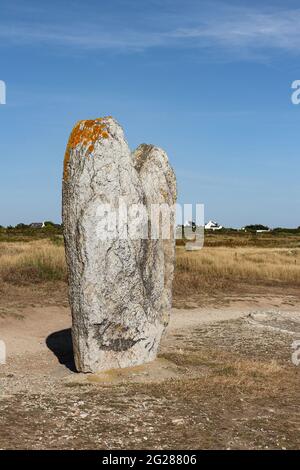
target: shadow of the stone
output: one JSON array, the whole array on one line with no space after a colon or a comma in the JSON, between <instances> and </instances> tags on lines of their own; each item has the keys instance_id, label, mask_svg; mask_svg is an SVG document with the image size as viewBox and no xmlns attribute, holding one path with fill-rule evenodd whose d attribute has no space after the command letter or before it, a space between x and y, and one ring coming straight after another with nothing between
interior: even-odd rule
<instances>
[{"instance_id":1,"label":"shadow of the stone","mask_svg":"<svg viewBox=\"0 0 300 470\"><path fill-rule=\"evenodd\" d=\"M46 338L46 344L49 349L53 352L58 359L59 363L63 365L73 372L77 372L75 365L74 359L73 348L72 342L71 329L63 329L65 330L58 331L51 334Z\"/></svg>"}]
</instances>

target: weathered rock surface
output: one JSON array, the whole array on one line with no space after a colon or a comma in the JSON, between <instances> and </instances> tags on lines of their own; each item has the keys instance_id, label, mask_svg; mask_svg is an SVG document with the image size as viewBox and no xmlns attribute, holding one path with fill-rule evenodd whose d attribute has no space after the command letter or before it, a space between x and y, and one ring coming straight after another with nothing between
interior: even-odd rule
<instances>
[{"instance_id":1,"label":"weathered rock surface","mask_svg":"<svg viewBox=\"0 0 300 470\"><path fill-rule=\"evenodd\" d=\"M133 154L135 167L139 174L143 190L145 197L145 201L149 214L152 208L159 204L161 209L171 212L165 214L165 221L163 225L159 224L161 231L157 234L158 239L151 238L144 242L144 248L147 255L147 260L143 274L145 281L145 285L151 286L149 293L153 303L156 307L155 311L159 313L161 323L167 326L169 319L172 301L172 285L174 269L175 251L175 216L174 205L176 201L177 192L175 175L169 164L167 155L163 150L152 145L141 144ZM164 278L162 279L158 276L158 272ZM158 297L158 303L154 300Z\"/></svg>"},{"instance_id":2,"label":"weathered rock surface","mask_svg":"<svg viewBox=\"0 0 300 470\"><path fill-rule=\"evenodd\" d=\"M161 336L168 322L171 303L171 289L173 274L175 244L173 231L174 213L171 206L171 236L168 240L123 236L128 224L116 226L112 218L110 226L105 225L103 205L108 204L117 211L121 202L129 207L135 204L144 204L149 214L152 204L164 203L174 205L176 198L176 181L166 155L162 150L152 146L142 145L132 154L124 137L123 130L112 117L79 122L72 131L65 155L63 183L63 221L69 281L69 294L73 323L72 331L75 361L78 371L88 372L135 365L153 360L156 356ZM152 227L142 218L139 225L149 232ZM110 229L112 237L102 237L104 226L106 234ZM128 227L132 225L129 216Z\"/></svg>"}]
</instances>

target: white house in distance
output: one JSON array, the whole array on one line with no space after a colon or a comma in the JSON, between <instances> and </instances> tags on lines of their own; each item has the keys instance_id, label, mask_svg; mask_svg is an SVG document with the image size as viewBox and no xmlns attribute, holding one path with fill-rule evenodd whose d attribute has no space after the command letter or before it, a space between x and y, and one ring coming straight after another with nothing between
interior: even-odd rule
<instances>
[{"instance_id":1,"label":"white house in distance","mask_svg":"<svg viewBox=\"0 0 300 470\"><path fill-rule=\"evenodd\" d=\"M211 220L209 222L205 224L205 229L208 230L213 230L211 231L219 230L223 228L224 227L215 222Z\"/></svg>"},{"instance_id":2,"label":"white house in distance","mask_svg":"<svg viewBox=\"0 0 300 470\"><path fill-rule=\"evenodd\" d=\"M193 221L187 221L184 223L184 227L193 227Z\"/></svg>"},{"instance_id":3,"label":"white house in distance","mask_svg":"<svg viewBox=\"0 0 300 470\"><path fill-rule=\"evenodd\" d=\"M224 227L218 224L218 223L211 220L209 222L204 225L204 227L206 230L210 230L214 231L215 230L219 230L223 228ZM194 222L190 221L186 221L184 224L184 227L188 227L193 228L191 227L195 226ZM181 225L178 226L181 227Z\"/></svg>"}]
</instances>

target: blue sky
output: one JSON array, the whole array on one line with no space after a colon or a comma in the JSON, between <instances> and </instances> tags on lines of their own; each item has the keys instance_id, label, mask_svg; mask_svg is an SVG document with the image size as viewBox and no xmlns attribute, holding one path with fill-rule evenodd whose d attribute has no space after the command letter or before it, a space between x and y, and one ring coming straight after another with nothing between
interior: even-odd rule
<instances>
[{"instance_id":1,"label":"blue sky","mask_svg":"<svg viewBox=\"0 0 300 470\"><path fill-rule=\"evenodd\" d=\"M300 187L299 182L300 168L299 157L300 107L291 103L291 83L300 78L300 1L268 1L134 0L36 1L0 0L0 78L7 84L7 105L0 105L0 148L1 162L0 185L0 224L5 225L49 219L60 221L62 160L69 133L77 120L112 115L123 125L131 149L143 142L156 144L166 150L177 175L180 203L205 203L205 220L213 219L227 226L240 226L250 223L263 223L272 226L300 226Z\"/></svg>"}]
</instances>

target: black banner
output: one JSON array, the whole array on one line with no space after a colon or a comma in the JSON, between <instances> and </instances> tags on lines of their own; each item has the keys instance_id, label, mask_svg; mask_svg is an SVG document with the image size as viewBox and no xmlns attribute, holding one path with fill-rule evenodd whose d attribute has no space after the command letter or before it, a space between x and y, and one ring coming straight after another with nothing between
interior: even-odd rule
<instances>
[{"instance_id":1,"label":"black banner","mask_svg":"<svg viewBox=\"0 0 300 470\"><path fill-rule=\"evenodd\" d=\"M98 451L0 451L0 465L5 462L9 463L24 464L29 463L34 465L55 463L60 464L68 463L81 464L92 464L104 468L113 465L129 469L141 468L141 466L158 466L162 465L179 466L183 467L191 465L195 467L201 465L204 469L208 465L215 464L219 464L223 466L229 464L237 467L243 464L254 464L258 462L261 464L273 462L277 465L281 463L286 465L289 459L295 459L297 451L194 451L190 450L186 451L162 451L156 450L142 451L100 450Z\"/></svg>"}]
</instances>

